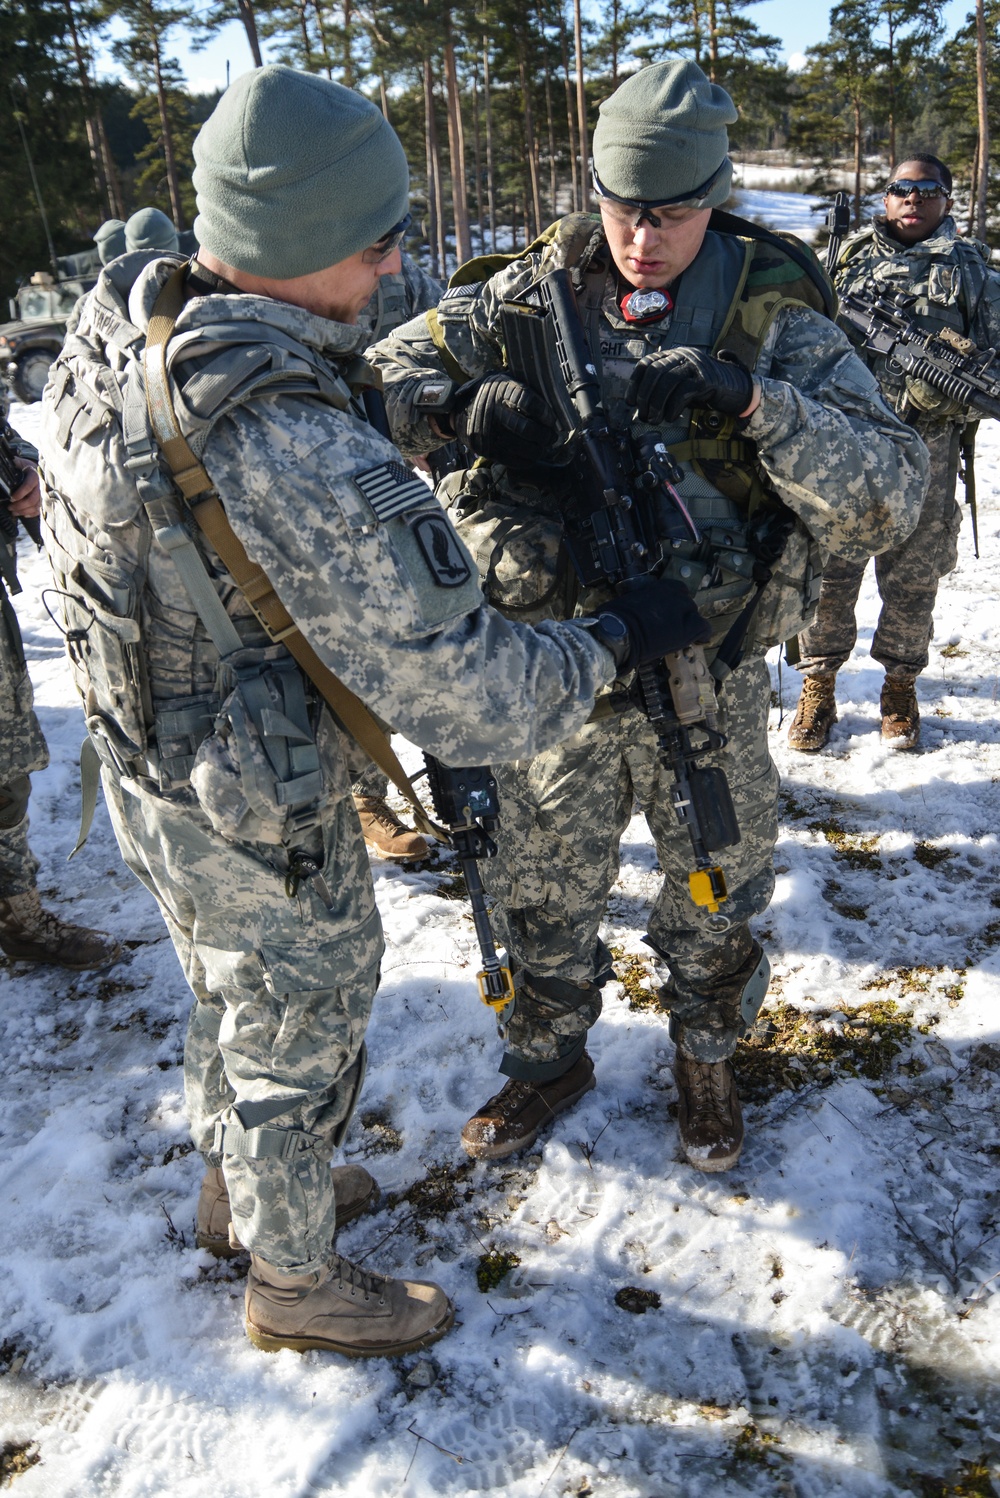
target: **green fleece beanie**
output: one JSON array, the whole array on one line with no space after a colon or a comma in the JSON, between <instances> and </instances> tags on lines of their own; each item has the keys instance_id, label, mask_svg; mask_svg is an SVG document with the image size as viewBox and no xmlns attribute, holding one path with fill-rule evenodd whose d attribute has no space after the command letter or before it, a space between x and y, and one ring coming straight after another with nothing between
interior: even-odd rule
<instances>
[{"instance_id":1,"label":"green fleece beanie","mask_svg":"<svg viewBox=\"0 0 1000 1498\"><path fill-rule=\"evenodd\" d=\"M266 66L243 75L227 90L194 141L194 182L199 212L194 228L198 242L228 266L266 278L291 279L327 268L376 242L405 217L408 210L408 167L401 143L379 109L356 92L320 77L283 66Z\"/></svg>"},{"instance_id":2,"label":"green fleece beanie","mask_svg":"<svg viewBox=\"0 0 1000 1498\"><path fill-rule=\"evenodd\" d=\"M93 237L102 266L126 252L125 237L125 222L119 219L110 219L102 224L95 233Z\"/></svg>"},{"instance_id":3,"label":"green fleece beanie","mask_svg":"<svg viewBox=\"0 0 1000 1498\"><path fill-rule=\"evenodd\" d=\"M135 212L124 225L125 248L128 252L158 250L175 253L179 250L178 232L170 218L156 207L146 207Z\"/></svg>"},{"instance_id":4,"label":"green fleece beanie","mask_svg":"<svg viewBox=\"0 0 1000 1498\"><path fill-rule=\"evenodd\" d=\"M601 183L617 196L653 203L665 203L684 194L694 195L725 164L718 180L704 199L703 207L721 207L730 193L732 168L727 159L728 143L727 125L737 121L738 113L725 89L711 83L695 62L674 60L651 65L630 76L601 106L593 138L593 163Z\"/></svg>"}]
</instances>

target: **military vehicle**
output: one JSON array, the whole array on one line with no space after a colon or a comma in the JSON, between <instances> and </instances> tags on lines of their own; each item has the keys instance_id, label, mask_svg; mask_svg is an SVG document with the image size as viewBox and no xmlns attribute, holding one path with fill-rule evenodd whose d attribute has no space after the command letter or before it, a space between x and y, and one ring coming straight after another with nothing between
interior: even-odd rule
<instances>
[{"instance_id":1,"label":"military vehicle","mask_svg":"<svg viewBox=\"0 0 1000 1498\"><path fill-rule=\"evenodd\" d=\"M57 261L59 279L46 271L35 272L10 301L11 322L0 324L0 372L20 402L29 403L39 400L47 378L49 367L62 347L68 318L79 296L94 286L101 267L95 251L61 257Z\"/></svg>"}]
</instances>

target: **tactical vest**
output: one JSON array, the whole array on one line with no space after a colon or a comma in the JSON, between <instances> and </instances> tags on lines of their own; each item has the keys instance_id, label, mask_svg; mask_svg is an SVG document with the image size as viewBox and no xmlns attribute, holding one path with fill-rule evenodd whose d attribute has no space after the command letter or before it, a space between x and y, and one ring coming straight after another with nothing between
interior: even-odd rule
<instances>
[{"instance_id":1,"label":"tactical vest","mask_svg":"<svg viewBox=\"0 0 1000 1498\"><path fill-rule=\"evenodd\" d=\"M988 247L977 241L955 238L945 242L948 249L934 248L943 242L935 236L911 246L891 246L874 222L847 241L837 267L837 287L869 298L900 293L916 298L908 310L921 329L937 334L947 327L971 339L980 347L989 347L989 332L982 312L987 276ZM863 355L878 379L884 395L897 408L902 402L906 378L882 356Z\"/></svg>"},{"instance_id":2,"label":"tactical vest","mask_svg":"<svg viewBox=\"0 0 1000 1498\"><path fill-rule=\"evenodd\" d=\"M694 263L679 278L673 311L664 323L641 327L625 323L616 301L616 282L599 218L572 214L549 228L525 253L540 252L539 276L564 265L573 270L590 349L600 367L606 408L613 424L627 426L631 414L623 397L634 366L647 352L688 345L714 352L730 348L749 369L757 365L776 317L787 306L826 312L815 282L795 260L776 244L709 231ZM757 461L755 445L740 434L736 420L706 410L669 425L630 424L636 435L656 430L682 467L684 476L677 488L711 548L709 560L695 559L695 544L684 544L673 553L666 570L696 594L700 611L714 623L713 642L718 643L755 588L752 520L760 507L783 507ZM457 527L478 562L491 602L511 616L535 620L589 611L601 594L579 595L562 546L561 497L557 484L515 486L503 468L482 464L445 480L440 497L453 508ZM766 649L807 625L817 604L823 557L797 517L754 618L753 642ZM468 378L448 351L448 324L469 314L478 284L517 257L482 257L459 269L436 313L426 315L430 331L452 378Z\"/></svg>"},{"instance_id":3,"label":"tactical vest","mask_svg":"<svg viewBox=\"0 0 1000 1498\"><path fill-rule=\"evenodd\" d=\"M227 836L277 844L316 825L323 806L349 792L349 781L334 726L283 646L272 644L212 549L186 526L174 485L164 471L150 425L141 360L146 334L129 316L131 288L106 273L82 306L78 323L54 365L42 415L45 536L70 660L92 741L102 761L117 774L140 778L164 794L184 794L193 779L212 823ZM203 300L215 320L180 333L169 344L170 365L196 346L199 360L186 362L176 407L185 437L200 459L215 424L238 406L265 393L309 396L364 418L336 365L303 342L270 325L265 338L246 307L221 296ZM177 261L159 260L151 299ZM218 626L214 640L203 619L213 607ZM192 607L193 590L201 587L201 604ZM228 653L218 644L228 630Z\"/></svg>"}]
</instances>

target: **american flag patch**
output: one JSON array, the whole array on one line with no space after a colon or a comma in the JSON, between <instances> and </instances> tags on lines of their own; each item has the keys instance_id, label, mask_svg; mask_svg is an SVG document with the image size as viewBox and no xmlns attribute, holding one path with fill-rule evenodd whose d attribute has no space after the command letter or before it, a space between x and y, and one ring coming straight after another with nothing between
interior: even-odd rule
<instances>
[{"instance_id":1,"label":"american flag patch","mask_svg":"<svg viewBox=\"0 0 1000 1498\"><path fill-rule=\"evenodd\" d=\"M484 283L478 281L458 286L448 287L442 295L441 301L445 302L452 299L469 298L477 295Z\"/></svg>"},{"instance_id":2,"label":"american flag patch","mask_svg":"<svg viewBox=\"0 0 1000 1498\"><path fill-rule=\"evenodd\" d=\"M353 481L360 490L380 521L386 521L429 500L431 496L428 486L400 462L389 462L353 476Z\"/></svg>"}]
</instances>

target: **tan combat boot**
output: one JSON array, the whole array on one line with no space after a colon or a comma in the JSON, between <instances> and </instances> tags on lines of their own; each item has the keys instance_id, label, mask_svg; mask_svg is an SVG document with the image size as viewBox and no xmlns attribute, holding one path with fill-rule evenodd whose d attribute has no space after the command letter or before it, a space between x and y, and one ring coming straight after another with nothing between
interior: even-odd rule
<instances>
[{"instance_id":1,"label":"tan combat boot","mask_svg":"<svg viewBox=\"0 0 1000 1498\"><path fill-rule=\"evenodd\" d=\"M674 1073L679 1095L678 1125L683 1149L689 1163L705 1172L720 1172L730 1169L739 1159L744 1139L744 1126L732 1067L728 1059L712 1063L700 1062L677 1051Z\"/></svg>"},{"instance_id":2,"label":"tan combat boot","mask_svg":"<svg viewBox=\"0 0 1000 1498\"><path fill-rule=\"evenodd\" d=\"M232 1226L230 1201L222 1167L210 1166L205 1171L198 1201L196 1219L196 1245L219 1257L233 1257L244 1250ZM337 1229L375 1206L379 1198L379 1189L371 1175L359 1165L333 1167Z\"/></svg>"},{"instance_id":3,"label":"tan combat boot","mask_svg":"<svg viewBox=\"0 0 1000 1498\"><path fill-rule=\"evenodd\" d=\"M833 724L837 721L835 697L836 673L825 673L805 678L794 718L788 732L789 747L801 752L817 752L827 744Z\"/></svg>"},{"instance_id":4,"label":"tan combat boot","mask_svg":"<svg viewBox=\"0 0 1000 1498\"><path fill-rule=\"evenodd\" d=\"M37 889L33 888L25 893L0 899L0 947L7 956L15 960L58 965L76 970L102 969L119 960L123 952L117 941L103 933L63 921L56 915L42 907Z\"/></svg>"},{"instance_id":5,"label":"tan combat boot","mask_svg":"<svg viewBox=\"0 0 1000 1498\"><path fill-rule=\"evenodd\" d=\"M369 850L385 858L404 863L415 862L429 857L428 845L420 833L406 825L382 797L354 795L354 800L365 842Z\"/></svg>"},{"instance_id":6,"label":"tan combat boot","mask_svg":"<svg viewBox=\"0 0 1000 1498\"><path fill-rule=\"evenodd\" d=\"M511 1079L471 1117L462 1130L461 1141L464 1151L474 1158L500 1158L527 1147L534 1142L542 1128L595 1087L594 1064L585 1051L568 1072L548 1082L534 1083Z\"/></svg>"},{"instance_id":7,"label":"tan combat boot","mask_svg":"<svg viewBox=\"0 0 1000 1498\"><path fill-rule=\"evenodd\" d=\"M454 1323L454 1307L443 1290L433 1283L391 1279L361 1268L335 1253L326 1269L312 1274L281 1270L252 1255L245 1296L247 1334L252 1344L264 1351L321 1349L335 1351L351 1357L402 1355L424 1347L441 1337Z\"/></svg>"},{"instance_id":8,"label":"tan combat boot","mask_svg":"<svg viewBox=\"0 0 1000 1498\"><path fill-rule=\"evenodd\" d=\"M883 742L894 749L903 750L913 749L918 745L920 736L920 717L915 688L916 677L912 675L885 677L880 699L880 708L882 716L881 735Z\"/></svg>"}]
</instances>

